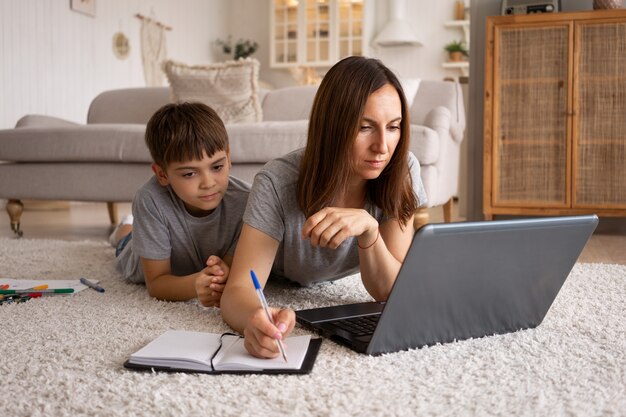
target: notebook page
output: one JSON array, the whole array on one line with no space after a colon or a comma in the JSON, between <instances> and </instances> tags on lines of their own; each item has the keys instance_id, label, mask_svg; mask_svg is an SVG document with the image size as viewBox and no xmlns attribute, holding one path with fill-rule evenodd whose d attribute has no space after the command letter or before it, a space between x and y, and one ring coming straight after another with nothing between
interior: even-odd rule
<instances>
[{"instance_id":1,"label":"notebook page","mask_svg":"<svg viewBox=\"0 0 626 417\"><path fill-rule=\"evenodd\" d=\"M237 336L224 336L224 346L216 356L214 360L214 365L216 370L252 370L275 369L300 369L307 353L311 337L310 335L288 337L283 340L288 361L286 364L281 355L273 359L264 359L256 358L249 354L244 346L244 339Z\"/></svg>"},{"instance_id":2,"label":"notebook page","mask_svg":"<svg viewBox=\"0 0 626 417\"><path fill-rule=\"evenodd\" d=\"M220 346L220 334L216 334L200 332L173 330L169 330L164 333L144 347L130 356L130 361L135 364L153 366L163 366L195 370L211 371L210 359L213 354Z\"/></svg>"}]
</instances>

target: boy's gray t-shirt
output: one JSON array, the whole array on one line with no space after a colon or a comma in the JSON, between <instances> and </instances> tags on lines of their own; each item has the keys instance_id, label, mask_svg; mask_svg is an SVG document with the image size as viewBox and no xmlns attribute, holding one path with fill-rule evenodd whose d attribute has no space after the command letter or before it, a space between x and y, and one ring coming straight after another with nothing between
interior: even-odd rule
<instances>
[{"instance_id":1,"label":"boy's gray t-shirt","mask_svg":"<svg viewBox=\"0 0 626 417\"><path fill-rule=\"evenodd\" d=\"M142 265L139 258L158 260L170 259L172 275L183 276L198 272L205 267L208 256L215 255L223 259L224 255L232 255L241 230L243 216L250 188L250 184L230 176L228 188L220 204L210 214L203 217L195 217L188 213L183 202L173 191L170 186L161 186L154 176L139 189L133 201L132 210L134 219L132 239L116 259L116 268L128 280L135 283L145 283Z\"/></svg>"},{"instance_id":2,"label":"boy's gray t-shirt","mask_svg":"<svg viewBox=\"0 0 626 417\"><path fill-rule=\"evenodd\" d=\"M243 222L279 241L279 246L272 269L272 273L306 286L321 282L334 280L359 272L358 250L355 237L348 238L336 249L315 247L301 237L302 228L306 219L297 202L297 182L300 164L304 149L299 149L267 163L255 177L244 216ZM413 187L420 206L425 206L427 199L421 179L419 162L411 152L409 158L409 166L413 182ZM379 223L387 219L380 208L367 203L365 208Z\"/></svg>"}]
</instances>

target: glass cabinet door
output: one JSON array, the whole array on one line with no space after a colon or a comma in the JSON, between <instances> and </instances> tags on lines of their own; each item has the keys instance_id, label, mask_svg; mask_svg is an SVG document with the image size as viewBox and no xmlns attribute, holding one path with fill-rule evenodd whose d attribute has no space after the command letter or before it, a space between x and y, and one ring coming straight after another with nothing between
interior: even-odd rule
<instances>
[{"instance_id":1,"label":"glass cabinet door","mask_svg":"<svg viewBox=\"0 0 626 417\"><path fill-rule=\"evenodd\" d=\"M363 0L339 0L339 16L338 20L339 26L338 30L339 46L339 59L354 55L363 55L363 14Z\"/></svg>"},{"instance_id":2,"label":"glass cabinet door","mask_svg":"<svg viewBox=\"0 0 626 417\"><path fill-rule=\"evenodd\" d=\"M305 0L306 4L306 64L312 64L330 61L329 41L330 37L330 15L329 2L324 0Z\"/></svg>"},{"instance_id":3,"label":"glass cabinet door","mask_svg":"<svg viewBox=\"0 0 626 417\"><path fill-rule=\"evenodd\" d=\"M271 65L275 67L318 66L330 66L342 58L353 55L363 55L365 37L363 33L364 9L364 0L273 0L271 22L272 26Z\"/></svg>"},{"instance_id":4,"label":"glass cabinet door","mask_svg":"<svg viewBox=\"0 0 626 417\"><path fill-rule=\"evenodd\" d=\"M272 62L276 65L293 63L294 64L298 62L298 40L299 16L298 12L299 0L274 0L273 17L273 41Z\"/></svg>"}]
</instances>

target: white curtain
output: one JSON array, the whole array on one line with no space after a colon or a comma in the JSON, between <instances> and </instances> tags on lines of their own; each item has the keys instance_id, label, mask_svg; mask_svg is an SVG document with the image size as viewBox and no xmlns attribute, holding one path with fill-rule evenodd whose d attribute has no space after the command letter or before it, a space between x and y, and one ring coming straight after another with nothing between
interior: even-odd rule
<instances>
[{"instance_id":1,"label":"white curtain","mask_svg":"<svg viewBox=\"0 0 626 417\"><path fill-rule=\"evenodd\" d=\"M143 19L141 25L141 50L145 81L147 86L163 86L165 81L165 76L161 66L167 55L166 45L165 30L163 26L152 20L147 19Z\"/></svg>"}]
</instances>

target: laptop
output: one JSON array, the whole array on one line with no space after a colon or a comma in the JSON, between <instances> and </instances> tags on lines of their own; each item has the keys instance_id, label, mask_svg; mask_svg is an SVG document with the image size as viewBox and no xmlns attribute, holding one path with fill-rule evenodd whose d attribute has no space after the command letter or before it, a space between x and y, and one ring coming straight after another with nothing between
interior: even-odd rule
<instances>
[{"instance_id":1,"label":"laptop","mask_svg":"<svg viewBox=\"0 0 626 417\"><path fill-rule=\"evenodd\" d=\"M406 257L386 302L369 302L295 311L298 323L358 352L373 355L377 355L430 345L511 332L538 326L542 321L598 223L597 215L575 216L435 224L425 225L416 232Z\"/></svg>"}]
</instances>

